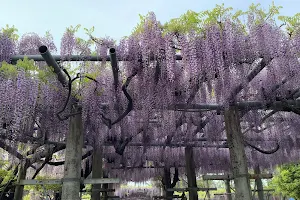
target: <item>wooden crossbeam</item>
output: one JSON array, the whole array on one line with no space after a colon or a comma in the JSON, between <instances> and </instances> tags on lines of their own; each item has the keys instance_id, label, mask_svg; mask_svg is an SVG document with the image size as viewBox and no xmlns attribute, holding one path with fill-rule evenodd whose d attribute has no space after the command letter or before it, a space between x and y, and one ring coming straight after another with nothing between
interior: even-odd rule
<instances>
[{"instance_id":1,"label":"wooden crossbeam","mask_svg":"<svg viewBox=\"0 0 300 200\"><path fill-rule=\"evenodd\" d=\"M217 190L217 188L170 188L166 190L169 191L174 191L183 192L187 192L191 190L204 191Z\"/></svg>"},{"instance_id":2,"label":"wooden crossbeam","mask_svg":"<svg viewBox=\"0 0 300 200\"><path fill-rule=\"evenodd\" d=\"M163 196L153 196L153 199L170 199L177 198L181 198L181 196L179 195L174 195L169 197Z\"/></svg>"},{"instance_id":3,"label":"wooden crossbeam","mask_svg":"<svg viewBox=\"0 0 300 200\"><path fill-rule=\"evenodd\" d=\"M20 182L15 184L18 185L58 185L63 183L64 182L69 182L78 181L78 179L53 179L37 180L28 179L24 180L20 180ZM96 184L113 183L120 183L120 181L119 179L109 178L104 178L100 179L101 178L97 179L81 179L80 182L84 184Z\"/></svg>"},{"instance_id":4,"label":"wooden crossbeam","mask_svg":"<svg viewBox=\"0 0 300 200\"><path fill-rule=\"evenodd\" d=\"M107 196L105 197L100 197L100 199L111 200L118 200L121 198L118 196Z\"/></svg>"},{"instance_id":5,"label":"wooden crossbeam","mask_svg":"<svg viewBox=\"0 0 300 200\"><path fill-rule=\"evenodd\" d=\"M274 193L275 189L267 189L259 190L255 189L257 190L251 190L257 192L258 191L271 192L273 191Z\"/></svg>"},{"instance_id":6,"label":"wooden crossbeam","mask_svg":"<svg viewBox=\"0 0 300 200\"><path fill-rule=\"evenodd\" d=\"M102 188L100 189L85 190L82 190L82 192L91 192L95 191L103 193L106 192L115 192L115 189L111 189Z\"/></svg>"},{"instance_id":7,"label":"wooden crossbeam","mask_svg":"<svg viewBox=\"0 0 300 200\"><path fill-rule=\"evenodd\" d=\"M226 175L204 175L202 176L203 180L232 180L234 179L233 175L229 174L228 175L224 174ZM264 179L272 179L273 177L273 175L271 174L249 174L249 179L259 179L257 178Z\"/></svg>"},{"instance_id":8,"label":"wooden crossbeam","mask_svg":"<svg viewBox=\"0 0 300 200\"><path fill-rule=\"evenodd\" d=\"M214 196L218 196L229 195L234 195L236 193L215 193Z\"/></svg>"}]
</instances>

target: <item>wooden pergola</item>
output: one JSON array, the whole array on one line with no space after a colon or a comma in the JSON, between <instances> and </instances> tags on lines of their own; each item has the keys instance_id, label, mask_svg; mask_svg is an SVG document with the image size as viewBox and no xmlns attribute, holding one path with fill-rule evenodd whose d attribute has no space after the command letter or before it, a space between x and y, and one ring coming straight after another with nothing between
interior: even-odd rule
<instances>
[{"instance_id":1,"label":"wooden pergola","mask_svg":"<svg viewBox=\"0 0 300 200\"><path fill-rule=\"evenodd\" d=\"M286 111L288 105L296 109L300 109L300 100L287 100L288 101L275 101L268 103L257 101L231 102L229 106L217 104L178 104L169 106L168 110L191 112L202 112L214 110L221 112L225 119L226 140L227 144L217 145L212 145L210 147L229 148L230 154L230 159L232 167L232 174L220 176L204 176L204 180L226 180L228 185L229 180L235 180L236 196L241 197L245 200L250 200L249 177L258 180L257 187L262 186L260 178L271 178L271 175L249 175L244 147L244 143L240 123L240 116L245 112L257 109L274 110L271 112ZM70 199L74 200L78 198L76 191L79 191L79 183L81 183L79 170L81 166L81 157L77 156L82 154L82 149L84 145L83 138L83 131L80 112L81 110L80 106L73 104L72 111L79 114L70 117L70 130L66 140L66 149L65 172L64 179L60 180L46 180L42 181L28 180L23 180L22 174L19 177L19 185L36 184L63 184L63 199ZM190 190L189 195L190 200L197 200L197 190L191 190L189 188L197 188L196 179L193 147L209 147L209 145L204 145L200 143L170 143L168 144L160 142L146 144L129 142L127 146L134 146L181 147L185 147L185 157L186 169L188 181L188 189L169 188L168 191ZM59 55L52 56L45 46L40 47L41 55L27 55L25 56L36 61L46 61L48 65L54 67L54 71L58 75L58 79L64 86L68 82L66 78L63 74L63 69L56 63L62 59ZM267 66L270 61L260 58L255 61L255 66L245 78L248 83L263 69ZM99 184L102 183L116 183L120 180L112 179L102 179L99 173L93 173L93 179L83 180L83 183ZM69 61L101 61L100 57L83 57L72 54ZM106 60L111 62L113 70L117 67L116 53L114 49L110 49L110 55ZM232 99L243 89L244 85L241 83L232 91L231 95ZM101 149L94 149L94 157L103 157ZM94 160L93 167L97 167L101 168L103 162ZM18 55L11 58L14 63L19 59L26 57ZM294 95L295 99L300 98L300 91L294 91ZM175 57L179 60L183 59L179 54ZM112 146L111 142L103 145ZM263 190L258 187L258 192ZM275 84L274 88L279 87Z\"/></svg>"}]
</instances>

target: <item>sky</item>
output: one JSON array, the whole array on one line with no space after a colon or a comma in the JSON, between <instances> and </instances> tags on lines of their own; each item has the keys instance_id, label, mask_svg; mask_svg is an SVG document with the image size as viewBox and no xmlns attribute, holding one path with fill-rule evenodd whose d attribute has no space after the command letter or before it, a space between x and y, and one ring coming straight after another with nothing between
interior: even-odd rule
<instances>
[{"instance_id":1,"label":"sky","mask_svg":"<svg viewBox=\"0 0 300 200\"><path fill-rule=\"evenodd\" d=\"M19 35L26 33L34 32L42 36L48 31L53 35L55 43L59 49L60 44L60 40L67 27L74 26L80 24L82 28L90 28L95 26L94 37L103 37L108 36L116 40L120 39L124 36L128 36L139 21L139 14L146 15L149 11L153 11L156 15L157 19L163 23L184 14L188 10L192 10L197 12L214 8L216 4L220 4L224 3L226 7L232 7L236 10L241 9L246 10L251 3L261 3L262 7L267 8L272 2L272 0L180 0L110 0L106 1L100 0L50 0L46 1L36 0L0 0L0 27L5 27L7 23L10 26L14 25L18 30ZM300 11L300 0L274 0L275 5L282 5L281 15L292 15ZM76 35L85 39L86 37L83 30Z\"/></svg>"}]
</instances>

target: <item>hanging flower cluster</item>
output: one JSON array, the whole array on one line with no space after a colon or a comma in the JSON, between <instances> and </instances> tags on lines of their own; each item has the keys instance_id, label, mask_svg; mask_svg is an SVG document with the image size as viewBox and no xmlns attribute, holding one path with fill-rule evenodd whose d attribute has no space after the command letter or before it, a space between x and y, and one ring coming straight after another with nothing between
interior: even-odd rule
<instances>
[{"instance_id":1,"label":"hanging flower cluster","mask_svg":"<svg viewBox=\"0 0 300 200\"><path fill-rule=\"evenodd\" d=\"M274 24L266 23L257 24L249 22L247 34L242 27L228 19L222 25L210 25L204 28L202 34L191 31L187 34L170 33L163 34L160 23L152 12L145 21L142 33L125 38L117 45L107 37L96 44L96 52L103 62L82 62L78 81L73 83L71 95L76 97L77 103L82 106L82 119L86 144L93 146L109 145L114 147L105 148L104 154L107 161L107 168L111 170L113 175L129 180L143 181L162 172L158 169L136 170L120 173L112 168L142 166L149 161L157 165L172 167L177 166L184 166L184 144L195 145L195 163L200 173L221 172L230 170L229 152L227 148L223 117L221 111L186 112L184 106L181 111L174 109L175 105L218 104L227 107L238 102L259 101L267 106L276 101L286 103L290 100L295 100L300 96L299 89L300 81L299 66L299 36L290 37ZM46 83L34 76L26 76L25 71L19 70L15 79L0 75L0 92L5 95L0 96L0 106L2 130L7 130L9 125L14 134L34 134L38 125L38 132L46 133L49 140L62 141L68 132L68 120L62 121L57 118L57 114L62 108L67 98L69 91L58 82L55 77L50 77ZM299 159L297 131L300 125L295 113L300 114L296 107L286 104L283 110L294 114L265 110L244 110L241 114L241 126L247 148L247 155L251 167L258 163L264 167L271 167L277 164ZM35 34L27 34L21 38L16 48L14 42L4 35L0 35L0 61L9 61L16 50L19 54L38 54L38 47L45 43L52 53L56 49L50 37L42 38ZM76 52L81 52L81 56L91 54L92 50L84 43L78 42L73 31L68 30L63 36L61 44L61 55L65 61ZM118 68L114 71L106 61L108 49L113 47L117 50ZM70 114L71 100L64 110L64 114ZM273 152L269 149L276 149L279 144L280 149ZM272 153L271 155L260 154L261 152Z\"/></svg>"}]
</instances>

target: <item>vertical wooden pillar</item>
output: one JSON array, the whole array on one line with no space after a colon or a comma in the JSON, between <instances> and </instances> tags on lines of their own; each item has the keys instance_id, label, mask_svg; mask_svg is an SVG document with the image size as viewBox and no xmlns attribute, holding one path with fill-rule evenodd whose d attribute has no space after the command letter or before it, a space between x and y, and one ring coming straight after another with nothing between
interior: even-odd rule
<instances>
[{"instance_id":1,"label":"vertical wooden pillar","mask_svg":"<svg viewBox=\"0 0 300 200\"><path fill-rule=\"evenodd\" d=\"M211 191L207 190L207 196L208 200L210 200L211 196L210 197L210 192ZM210 188L209 184L209 180L206 180L206 187L209 188Z\"/></svg>"},{"instance_id":2,"label":"vertical wooden pillar","mask_svg":"<svg viewBox=\"0 0 300 200\"><path fill-rule=\"evenodd\" d=\"M172 199L173 194L174 193L166 190L171 188L171 179L170 168L168 167L164 167L164 174L163 181L164 191L164 195L168 200Z\"/></svg>"},{"instance_id":3,"label":"vertical wooden pillar","mask_svg":"<svg viewBox=\"0 0 300 200\"><path fill-rule=\"evenodd\" d=\"M188 182L188 187L191 188L197 188L196 175L195 170L195 166L193 154L193 148L189 146L185 148L185 154L186 166L186 170ZM194 190L189 190L189 200L198 200L198 191L193 189Z\"/></svg>"},{"instance_id":4,"label":"vertical wooden pillar","mask_svg":"<svg viewBox=\"0 0 300 200\"><path fill-rule=\"evenodd\" d=\"M226 192L227 194L226 193L227 200L232 200L231 190L230 185L230 179L226 179L228 180L225 180L225 186Z\"/></svg>"},{"instance_id":5,"label":"vertical wooden pillar","mask_svg":"<svg viewBox=\"0 0 300 200\"><path fill-rule=\"evenodd\" d=\"M248 175L248 170L246 154L245 153L243 137L241 130L239 116L237 108L231 107L225 110L224 114L225 120L225 125L227 137L227 142L229 147L232 172L234 177L235 189L235 199L242 200L251 200L251 196L250 185Z\"/></svg>"},{"instance_id":6,"label":"vertical wooden pillar","mask_svg":"<svg viewBox=\"0 0 300 200\"><path fill-rule=\"evenodd\" d=\"M257 187L258 197L259 200L264 200L264 195L263 186L261 178L256 178L255 181ZM260 169L258 165L254 168L254 173L256 174L260 174Z\"/></svg>"},{"instance_id":7,"label":"vertical wooden pillar","mask_svg":"<svg viewBox=\"0 0 300 200\"><path fill-rule=\"evenodd\" d=\"M102 160L103 156L102 154L103 150L102 147L95 147L93 151L92 171L92 178L102 178L103 176L102 171L103 173L102 166L103 168L102 163L103 165ZM100 184L93 184L92 187L91 200L100 200L100 190L102 187L102 185Z\"/></svg>"},{"instance_id":8,"label":"vertical wooden pillar","mask_svg":"<svg viewBox=\"0 0 300 200\"><path fill-rule=\"evenodd\" d=\"M74 116L70 117L70 125L69 132L66 137L66 146L65 159L64 174L64 178L62 188L62 200L79 200L80 187L81 169L81 162L83 142L82 116L79 114ZM72 108L72 112L81 112L81 108L75 106Z\"/></svg>"},{"instance_id":9,"label":"vertical wooden pillar","mask_svg":"<svg viewBox=\"0 0 300 200\"><path fill-rule=\"evenodd\" d=\"M101 199L108 200L108 192L104 192L102 196L103 198ZM104 169L103 172L103 178L108 178L108 174ZM108 183L104 183L106 184L103 184L103 188L106 189L110 188L109 187Z\"/></svg>"},{"instance_id":10,"label":"vertical wooden pillar","mask_svg":"<svg viewBox=\"0 0 300 200\"><path fill-rule=\"evenodd\" d=\"M113 186L116 186L112 183L109 183L108 185L108 189L115 189L115 187ZM114 192L113 191L109 191L108 194L110 196L114 196Z\"/></svg>"},{"instance_id":11,"label":"vertical wooden pillar","mask_svg":"<svg viewBox=\"0 0 300 200\"><path fill-rule=\"evenodd\" d=\"M19 165L18 174L17 182L18 182L19 184L20 180L24 180L26 178L26 174L28 166L26 164L26 160L22 160ZM24 185L17 185L15 189L14 198L14 200L22 200L23 197Z\"/></svg>"}]
</instances>

